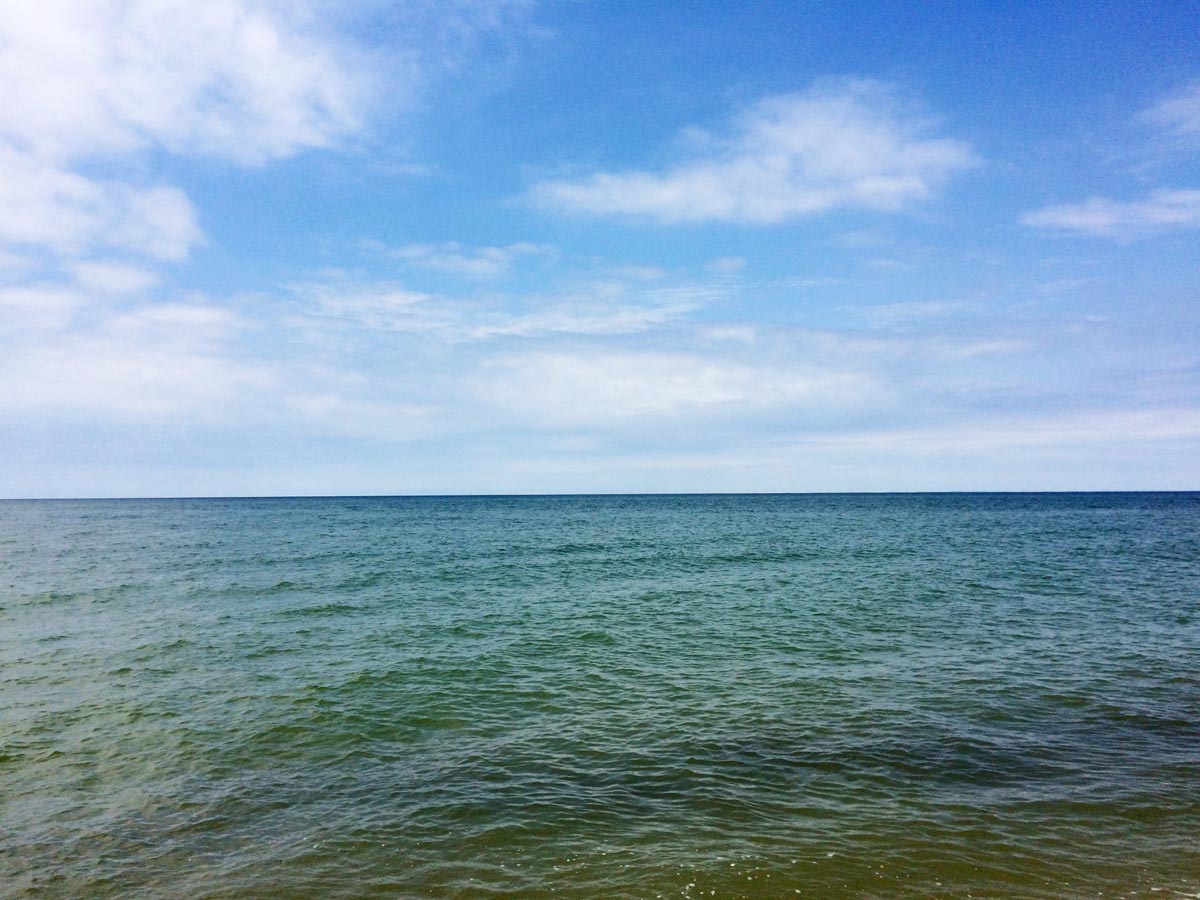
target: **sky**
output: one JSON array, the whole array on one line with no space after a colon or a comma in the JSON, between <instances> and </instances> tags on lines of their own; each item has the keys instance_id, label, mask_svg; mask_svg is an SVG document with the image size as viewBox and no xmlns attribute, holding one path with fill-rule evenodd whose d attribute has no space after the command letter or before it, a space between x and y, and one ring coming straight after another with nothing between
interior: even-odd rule
<instances>
[{"instance_id":1,"label":"sky","mask_svg":"<svg viewBox=\"0 0 1200 900\"><path fill-rule=\"evenodd\" d=\"M1189 2L899 3L772 2L696 3L319 0L0 0L0 497L60 497L637 492L1200 489L1200 6Z\"/></svg>"}]
</instances>

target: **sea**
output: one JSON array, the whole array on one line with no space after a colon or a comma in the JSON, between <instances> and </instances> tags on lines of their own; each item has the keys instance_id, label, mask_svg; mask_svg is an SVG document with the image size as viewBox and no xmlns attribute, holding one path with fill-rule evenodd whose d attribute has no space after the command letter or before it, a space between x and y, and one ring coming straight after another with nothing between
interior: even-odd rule
<instances>
[{"instance_id":1,"label":"sea","mask_svg":"<svg viewBox=\"0 0 1200 900\"><path fill-rule=\"evenodd\" d=\"M648 898L1200 898L1200 493L1071 493L309 498L0 502L0 898Z\"/></svg>"}]
</instances>

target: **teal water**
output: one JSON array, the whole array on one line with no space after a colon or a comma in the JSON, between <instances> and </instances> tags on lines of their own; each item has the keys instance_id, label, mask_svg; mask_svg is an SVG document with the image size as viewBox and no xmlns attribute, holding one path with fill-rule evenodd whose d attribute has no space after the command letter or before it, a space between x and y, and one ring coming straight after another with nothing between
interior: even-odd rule
<instances>
[{"instance_id":1,"label":"teal water","mask_svg":"<svg viewBox=\"0 0 1200 900\"><path fill-rule=\"evenodd\" d=\"M1066 494L334 499L0 502L0 897L87 898L489 898L1200 897L1200 494Z\"/></svg>"}]
</instances>

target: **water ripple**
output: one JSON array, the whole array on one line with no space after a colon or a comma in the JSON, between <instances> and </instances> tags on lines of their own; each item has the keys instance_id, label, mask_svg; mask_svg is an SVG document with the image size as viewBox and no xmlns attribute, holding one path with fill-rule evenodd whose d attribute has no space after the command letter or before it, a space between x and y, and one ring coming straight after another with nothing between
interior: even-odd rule
<instances>
[{"instance_id":1,"label":"water ripple","mask_svg":"<svg viewBox=\"0 0 1200 900\"><path fill-rule=\"evenodd\" d=\"M0 688L0 897L384 897L473 898L1196 897L1200 883L1200 496L1147 494L769 497L449 498L0 504Z\"/></svg>"}]
</instances>

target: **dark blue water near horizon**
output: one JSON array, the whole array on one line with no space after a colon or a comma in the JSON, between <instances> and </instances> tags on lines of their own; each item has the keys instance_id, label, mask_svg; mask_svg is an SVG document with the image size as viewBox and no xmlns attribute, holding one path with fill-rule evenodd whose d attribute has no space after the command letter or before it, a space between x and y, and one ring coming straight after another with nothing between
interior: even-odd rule
<instances>
[{"instance_id":1,"label":"dark blue water near horizon","mask_svg":"<svg viewBox=\"0 0 1200 900\"><path fill-rule=\"evenodd\" d=\"M0 501L0 897L465 897L1200 897L1200 493L703 495Z\"/></svg>"}]
</instances>

